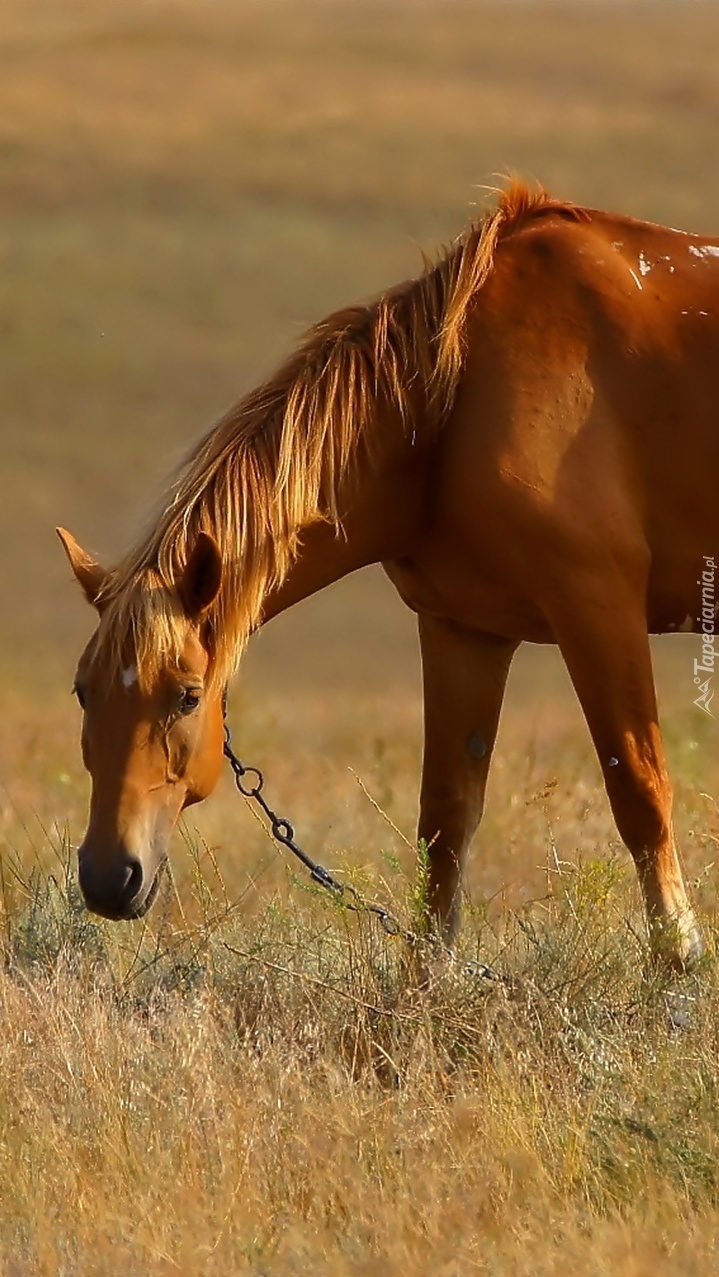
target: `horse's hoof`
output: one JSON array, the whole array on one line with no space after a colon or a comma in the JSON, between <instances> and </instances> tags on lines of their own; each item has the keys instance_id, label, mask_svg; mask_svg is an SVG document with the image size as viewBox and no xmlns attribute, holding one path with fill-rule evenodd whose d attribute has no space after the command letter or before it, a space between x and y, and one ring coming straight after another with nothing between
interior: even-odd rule
<instances>
[{"instance_id":1,"label":"horse's hoof","mask_svg":"<svg viewBox=\"0 0 719 1277\"><path fill-rule=\"evenodd\" d=\"M700 928L694 923L688 936L685 950L682 955L682 969L686 972L690 972L696 969L706 955L706 946Z\"/></svg>"},{"instance_id":2,"label":"horse's hoof","mask_svg":"<svg viewBox=\"0 0 719 1277\"><path fill-rule=\"evenodd\" d=\"M693 916L689 915L681 919L664 920L660 922L655 922L651 930L651 945L654 961L657 966L678 974L688 974L696 970L705 955L706 950L702 933Z\"/></svg>"}]
</instances>

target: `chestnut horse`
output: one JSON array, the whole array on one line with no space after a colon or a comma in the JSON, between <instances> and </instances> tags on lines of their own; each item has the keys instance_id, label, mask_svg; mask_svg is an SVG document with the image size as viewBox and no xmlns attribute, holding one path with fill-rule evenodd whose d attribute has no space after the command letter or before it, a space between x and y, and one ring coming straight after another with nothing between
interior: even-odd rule
<instances>
[{"instance_id":1,"label":"chestnut horse","mask_svg":"<svg viewBox=\"0 0 719 1277\"><path fill-rule=\"evenodd\" d=\"M223 693L252 630L291 605L363 565L380 562L418 620L423 664L425 739L419 834L429 845L429 903L433 924L449 942L457 926L462 865L481 814L506 677L519 642L556 643L562 652L593 738L617 827L637 866L654 950L680 968L699 956L703 942L688 899L672 829L671 792L657 715L648 633L700 628L702 570L719 548L719 245L706 238L564 203L514 182L491 211L420 277L321 321L278 373L239 402L195 447L171 486L155 527L116 568L106 572L65 531L60 533L74 573L100 621L79 662L74 686L84 711L82 749L93 786L88 829L79 850L79 878L88 908L115 920L139 917L154 900L172 829L182 809L211 793L223 762Z\"/></svg>"}]
</instances>

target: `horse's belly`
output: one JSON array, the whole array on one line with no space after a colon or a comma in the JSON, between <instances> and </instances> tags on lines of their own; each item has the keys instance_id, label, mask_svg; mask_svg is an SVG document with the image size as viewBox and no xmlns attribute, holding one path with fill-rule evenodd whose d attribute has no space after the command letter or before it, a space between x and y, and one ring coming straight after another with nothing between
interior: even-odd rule
<instances>
[{"instance_id":1,"label":"horse's belly","mask_svg":"<svg viewBox=\"0 0 719 1277\"><path fill-rule=\"evenodd\" d=\"M653 572L647 599L647 623L650 634L714 632L719 609L719 574L717 570L718 558L714 553L694 556L691 563L686 563L670 572L666 569Z\"/></svg>"}]
</instances>

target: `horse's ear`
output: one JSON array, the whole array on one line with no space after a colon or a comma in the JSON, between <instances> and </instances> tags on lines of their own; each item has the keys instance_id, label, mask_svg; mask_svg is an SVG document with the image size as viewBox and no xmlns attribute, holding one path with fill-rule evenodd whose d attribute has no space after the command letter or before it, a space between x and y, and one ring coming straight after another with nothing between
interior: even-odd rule
<instances>
[{"instance_id":1,"label":"horse's ear","mask_svg":"<svg viewBox=\"0 0 719 1277\"><path fill-rule=\"evenodd\" d=\"M94 606L98 606L97 601L100 591L108 576L108 570L104 568L89 555L78 543L70 533L61 528L56 528L57 534L63 546L73 572L87 599Z\"/></svg>"},{"instance_id":2,"label":"horse's ear","mask_svg":"<svg viewBox=\"0 0 719 1277\"><path fill-rule=\"evenodd\" d=\"M198 535L181 578L177 583L177 588L188 618L198 621L214 601L219 591L222 578L222 562L219 548L213 537L202 530Z\"/></svg>"}]
</instances>

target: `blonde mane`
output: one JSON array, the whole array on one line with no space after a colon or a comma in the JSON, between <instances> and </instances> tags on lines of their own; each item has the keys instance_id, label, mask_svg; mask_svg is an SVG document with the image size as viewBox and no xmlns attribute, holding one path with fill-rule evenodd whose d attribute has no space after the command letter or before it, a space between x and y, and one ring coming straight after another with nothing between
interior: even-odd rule
<instances>
[{"instance_id":1,"label":"blonde mane","mask_svg":"<svg viewBox=\"0 0 719 1277\"><path fill-rule=\"evenodd\" d=\"M464 338L468 309L491 270L499 239L545 210L580 218L584 212L515 181L501 194L496 209L469 229L435 264L426 263L424 274L383 294L373 302L340 310L316 325L276 375L243 398L191 451L170 487L155 525L109 576L101 594L102 618L94 652L112 678L127 661L128 641L133 641L140 677L146 685L164 664L177 661L186 637L187 623L176 588L199 531L210 532L220 547L223 564L222 588L207 614L213 680L224 685L237 663L249 635L260 621L264 597L284 581L296 554L300 530L320 518L340 527L341 493L361 448L372 453L379 404L394 410L409 431L420 428L431 435L441 430L452 408L464 360Z\"/></svg>"}]
</instances>

